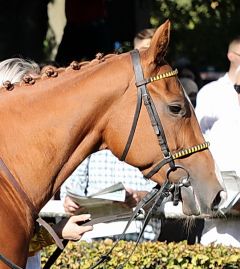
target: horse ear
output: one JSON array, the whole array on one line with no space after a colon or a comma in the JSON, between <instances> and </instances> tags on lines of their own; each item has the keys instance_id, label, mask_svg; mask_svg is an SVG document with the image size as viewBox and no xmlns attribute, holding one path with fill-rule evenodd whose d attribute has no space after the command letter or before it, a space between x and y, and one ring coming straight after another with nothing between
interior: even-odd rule
<instances>
[{"instance_id":1,"label":"horse ear","mask_svg":"<svg viewBox=\"0 0 240 269\"><path fill-rule=\"evenodd\" d=\"M167 20L157 29L151 41L150 47L148 49L148 57L150 57L150 62L159 64L164 57L167 51L168 46L170 37L170 30L171 24L169 20Z\"/></svg>"}]
</instances>

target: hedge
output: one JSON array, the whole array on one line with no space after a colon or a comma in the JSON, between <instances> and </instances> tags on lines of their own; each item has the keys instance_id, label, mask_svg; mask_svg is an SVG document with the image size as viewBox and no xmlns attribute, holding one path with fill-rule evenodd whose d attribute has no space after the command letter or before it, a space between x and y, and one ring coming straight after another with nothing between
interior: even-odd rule
<instances>
[{"instance_id":1,"label":"hedge","mask_svg":"<svg viewBox=\"0 0 240 269\"><path fill-rule=\"evenodd\" d=\"M204 246L199 244L189 245L184 241L179 243L149 242L140 243L124 269L186 269L200 269L204 268L209 269L240 269L240 248L227 247L220 245L214 245ZM96 241L89 243L82 241L75 243L70 242L67 246L64 251L51 268L54 269L65 268L78 269L76 268L88 269L98 260L101 255L106 253L110 249L113 244L113 240L107 239L103 241ZM134 242L120 241L114 250L111 256L111 260L100 265L96 268L107 269L114 269L125 261L135 244ZM54 250L54 246L45 248L42 253L42 264L43 266Z\"/></svg>"}]
</instances>

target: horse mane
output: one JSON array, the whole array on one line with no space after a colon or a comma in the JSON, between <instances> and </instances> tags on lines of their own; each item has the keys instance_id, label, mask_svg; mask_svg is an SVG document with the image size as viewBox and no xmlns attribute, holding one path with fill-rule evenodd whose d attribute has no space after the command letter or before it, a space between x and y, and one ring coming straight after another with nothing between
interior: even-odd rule
<instances>
[{"instance_id":1,"label":"horse mane","mask_svg":"<svg viewBox=\"0 0 240 269\"><path fill-rule=\"evenodd\" d=\"M61 73L66 72L70 70L79 70L84 71L98 64L102 63L115 56L117 56L117 54L108 54L104 56L104 54L102 53L97 53L95 58L93 60L89 61L85 61L79 62L74 60L69 66L65 67L57 67L53 65L46 65L42 67L40 74L33 75L31 74L25 74L21 80L22 81L20 81L16 83L11 83L9 80L4 82L0 88L0 89L4 89L8 91L12 91L15 87L16 86L30 85L34 85L37 82L47 78L56 78Z\"/></svg>"}]
</instances>

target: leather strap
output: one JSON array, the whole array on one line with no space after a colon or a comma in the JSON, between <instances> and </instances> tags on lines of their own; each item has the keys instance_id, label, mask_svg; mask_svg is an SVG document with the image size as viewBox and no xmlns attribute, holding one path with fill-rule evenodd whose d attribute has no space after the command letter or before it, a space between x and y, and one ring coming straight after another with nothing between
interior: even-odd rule
<instances>
[{"instance_id":1,"label":"leather strap","mask_svg":"<svg viewBox=\"0 0 240 269\"><path fill-rule=\"evenodd\" d=\"M58 236L51 226L44 220L40 217L35 221L37 222L45 228L53 238L56 244L60 249L64 249L64 247L62 241Z\"/></svg>"},{"instance_id":2,"label":"leather strap","mask_svg":"<svg viewBox=\"0 0 240 269\"><path fill-rule=\"evenodd\" d=\"M147 89L146 84L152 81L148 79L144 79L143 71L141 66L140 57L138 50L134 50L130 52L132 59L137 89L137 104L132 125L127 142L120 160L124 161L128 153L130 146L131 145L136 128L142 104L142 99L144 102L144 104L148 112L151 122L153 128L156 135L163 154L165 159L158 164L148 173L146 177L149 178L151 177L161 169L161 167L167 163L169 164L171 169L175 171L175 164L169 149L165 135L164 130L155 106L153 101Z\"/></svg>"},{"instance_id":3,"label":"leather strap","mask_svg":"<svg viewBox=\"0 0 240 269\"><path fill-rule=\"evenodd\" d=\"M136 128L138 120L139 117L142 104L142 93L141 89L138 89L137 94L137 103L136 108L132 125L128 139L124 150L122 155L120 159L122 161L124 161L128 153L130 147L133 140L133 138Z\"/></svg>"},{"instance_id":4,"label":"leather strap","mask_svg":"<svg viewBox=\"0 0 240 269\"><path fill-rule=\"evenodd\" d=\"M172 184L168 181L166 181L163 185L157 192L150 209L148 211L144 220L143 225L136 241L134 247L127 258L124 263L119 265L116 269L122 269L127 263L134 252L141 238L143 233L153 214L153 212L156 212L157 208L159 208L165 197L166 198L169 194L169 192L172 186Z\"/></svg>"},{"instance_id":5,"label":"leather strap","mask_svg":"<svg viewBox=\"0 0 240 269\"><path fill-rule=\"evenodd\" d=\"M143 226L136 242L136 244L133 250L130 254L130 255L124 263L124 264L119 266L118 269L123 268L123 267L127 262L134 251L142 235L144 230L150 219L152 212L152 211L156 209L156 207L159 207L165 197L167 197L172 187L172 185L167 179L161 188L158 184L139 202L127 223L124 229L124 230L112 247L106 254L102 255L98 261L93 265L89 269L94 269L95 268L102 263L111 259L110 255L121 239L126 232L128 228L132 221L136 218L143 208L148 206L150 204L151 206L145 218Z\"/></svg>"},{"instance_id":6,"label":"leather strap","mask_svg":"<svg viewBox=\"0 0 240 269\"><path fill-rule=\"evenodd\" d=\"M20 196L23 202L24 201L26 203L30 210L31 215L32 219L34 222L36 221L43 226L48 231L55 241L58 247L62 249L63 249L63 245L61 240L57 235L50 225L45 221L42 218L38 217L38 212L37 212L35 207L30 199L19 183L12 174L8 168L5 164L3 160L0 157L0 172L4 178L8 180L12 185Z\"/></svg>"},{"instance_id":7,"label":"leather strap","mask_svg":"<svg viewBox=\"0 0 240 269\"><path fill-rule=\"evenodd\" d=\"M19 183L12 174L8 168L5 164L3 160L0 157L0 172L3 176L6 179L10 182L20 196L23 201L26 202L27 206L29 207L32 218L34 220L37 218L38 214L38 213L35 208L35 207L32 202L29 198L25 191L23 190Z\"/></svg>"},{"instance_id":8,"label":"leather strap","mask_svg":"<svg viewBox=\"0 0 240 269\"><path fill-rule=\"evenodd\" d=\"M24 269L15 264L7 258L0 253L0 260L2 261L8 266L12 269Z\"/></svg>"},{"instance_id":9,"label":"leather strap","mask_svg":"<svg viewBox=\"0 0 240 269\"><path fill-rule=\"evenodd\" d=\"M165 134L159 117L152 99L148 91L146 85L147 81L145 84L140 84L139 89L141 90L144 102L144 104L146 107L149 114L152 125L157 136L159 140L159 143L163 152L164 156L164 157L168 156L170 151L169 150L166 140ZM134 72L135 72L136 84L140 81L144 80L143 72L140 61L140 56L138 50L134 50L130 52L130 53L132 57Z\"/></svg>"}]
</instances>

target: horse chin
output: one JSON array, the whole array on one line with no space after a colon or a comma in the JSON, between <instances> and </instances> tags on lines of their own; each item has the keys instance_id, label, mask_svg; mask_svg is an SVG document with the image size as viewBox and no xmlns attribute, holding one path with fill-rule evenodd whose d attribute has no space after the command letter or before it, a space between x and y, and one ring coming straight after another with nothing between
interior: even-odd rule
<instances>
[{"instance_id":1,"label":"horse chin","mask_svg":"<svg viewBox=\"0 0 240 269\"><path fill-rule=\"evenodd\" d=\"M200 214L200 208L198 204L198 202L194 193L192 186L186 187L182 186L184 187L181 187L182 208L184 214L188 216L193 216L191 215L199 216Z\"/></svg>"}]
</instances>

